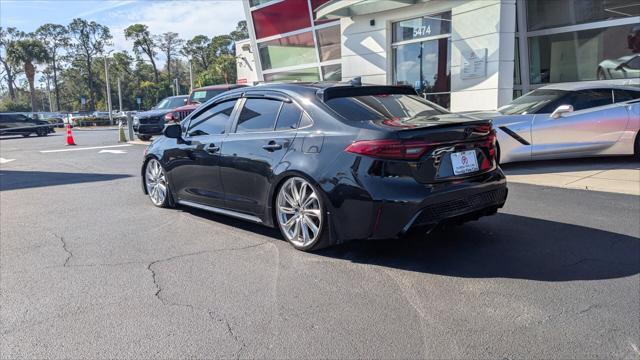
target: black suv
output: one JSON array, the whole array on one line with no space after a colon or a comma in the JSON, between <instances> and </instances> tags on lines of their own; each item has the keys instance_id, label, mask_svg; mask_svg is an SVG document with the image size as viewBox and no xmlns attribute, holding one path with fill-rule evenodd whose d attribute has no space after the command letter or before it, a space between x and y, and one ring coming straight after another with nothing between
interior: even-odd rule
<instances>
[{"instance_id":1,"label":"black suv","mask_svg":"<svg viewBox=\"0 0 640 360\"><path fill-rule=\"evenodd\" d=\"M188 99L187 95L166 97L150 110L136 114L133 118L133 128L137 136L141 140L149 140L152 136L161 135L165 124L165 115L172 113L175 108L185 105Z\"/></svg>"},{"instance_id":2,"label":"black suv","mask_svg":"<svg viewBox=\"0 0 640 360\"><path fill-rule=\"evenodd\" d=\"M55 125L45 121L32 118L20 113L0 113L0 135L20 135L27 137L32 134L36 134L38 136L44 136L54 132L53 128Z\"/></svg>"}]
</instances>

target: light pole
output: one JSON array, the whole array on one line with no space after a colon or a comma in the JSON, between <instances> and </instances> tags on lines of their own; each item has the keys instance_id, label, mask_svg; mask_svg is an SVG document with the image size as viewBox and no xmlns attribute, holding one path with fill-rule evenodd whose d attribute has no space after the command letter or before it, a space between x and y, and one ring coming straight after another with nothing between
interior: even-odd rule
<instances>
[{"instance_id":1,"label":"light pole","mask_svg":"<svg viewBox=\"0 0 640 360\"><path fill-rule=\"evenodd\" d=\"M119 107L119 112L121 113L123 110L122 104L121 87L121 80L119 77L117 83L118 89Z\"/></svg>"},{"instance_id":2,"label":"light pole","mask_svg":"<svg viewBox=\"0 0 640 360\"><path fill-rule=\"evenodd\" d=\"M190 58L189 63L189 68L190 86L190 94L193 90L193 81L192 66L192 62Z\"/></svg>"},{"instance_id":3,"label":"light pole","mask_svg":"<svg viewBox=\"0 0 640 360\"><path fill-rule=\"evenodd\" d=\"M177 78L174 79L174 80L176 92L176 96L179 95L180 95L180 90L179 83Z\"/></svg>"},{"instance_id":4,"label":"light pole","mask_svg":"<svg viewBox=\"0 0 640 360\"><path fill-rule=\"evenodd\" d=\"M49 106L49 112L52 112L52 104L51 97L50 82L49 75L46 75L45 80L46 78L46 83L47 91ZM59 111L59 109L56 110Z\"/></svg>"},{"instance_id":5,"label":"light pole","mask_svg":"<svg viewBox=\"0 0 640 360\"><path fill-rule=\"evenodd\" d=\"M108 110L110 126L114 124L111 110L112 110L110 86L108 74L108 58L110 54L114 50L110 50L105 56L104 60L105 66L105 76L107 92L107 96Z\"/></svg>"}]
</instances>

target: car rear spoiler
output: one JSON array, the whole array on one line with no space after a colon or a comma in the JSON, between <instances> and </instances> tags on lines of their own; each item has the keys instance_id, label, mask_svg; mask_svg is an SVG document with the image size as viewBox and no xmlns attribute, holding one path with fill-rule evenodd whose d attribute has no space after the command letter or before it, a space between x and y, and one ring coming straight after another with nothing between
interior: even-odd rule
<instances>
[{"instance_id":1,"label":"car rear spoiler","mask_svg":"<svg viewBox=\"0 0 640 360\"><path fill-rule=\"evenodd\" d=\"M349 97L373 95L391 95L395 94L406 95L417 95L416 91L413 87L404 85L394 86L350 86L346 85L344 86L333 86L318 90L317 95L323 102L327 102L328 100L336 98Z\"/></svg>"}]
</instances>

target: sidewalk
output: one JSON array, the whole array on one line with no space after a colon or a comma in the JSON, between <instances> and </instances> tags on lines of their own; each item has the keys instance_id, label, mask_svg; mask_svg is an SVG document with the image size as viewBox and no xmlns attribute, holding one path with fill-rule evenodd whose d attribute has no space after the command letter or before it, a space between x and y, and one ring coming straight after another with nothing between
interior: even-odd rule
<instances>
[{"instance_id":1,"label":"sidewalk","mask_svg":"<svg viewBox=\"0 0 640 360\"><path fill-rule=\"evenodd\" d=\"M509 182L566 188L610 192L636 195L640 196L640 163L629 157L622 157L618 158L597 158L528 162L501 165Z\"/></svg>"}]
</instances>

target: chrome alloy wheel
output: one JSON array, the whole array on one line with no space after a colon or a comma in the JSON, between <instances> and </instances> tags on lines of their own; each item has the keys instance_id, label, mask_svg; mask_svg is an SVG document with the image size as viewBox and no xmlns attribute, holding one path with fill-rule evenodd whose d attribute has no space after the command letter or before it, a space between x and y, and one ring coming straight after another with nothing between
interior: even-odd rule
<instances>
[{"instance_id":1,"label":"chrome alloy wheel","mask_svg":"<svg viewBox=\"0 0 640 360\"><path fill-rule=\"evenodd\" d=\"M314 188L305 180L299 177L292 177L285 182L281 187L277 196L276 205L277 219L283 234L287 240L297 247L307 247L315 243L320 236L323 218L321 202Z\"/></svg>"},{"instance_id":2,"label":"chrome alloy wheel","mask_svg":"<svg viewBox=\"0 0 640 360\"><path fill-rule=\"evenodd\" d=\"M159 162L155 159L151 159L147 164L145 175L145 180L146 188L152 202L157 206L163 206L167 196L167 181L163 170Z\"/></svg>"}]
</instances>

